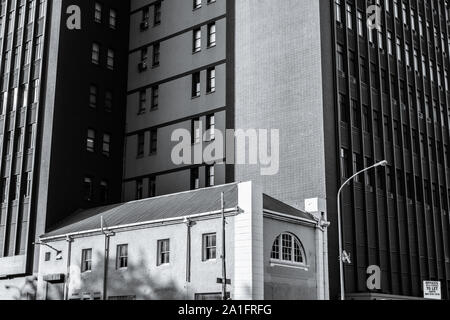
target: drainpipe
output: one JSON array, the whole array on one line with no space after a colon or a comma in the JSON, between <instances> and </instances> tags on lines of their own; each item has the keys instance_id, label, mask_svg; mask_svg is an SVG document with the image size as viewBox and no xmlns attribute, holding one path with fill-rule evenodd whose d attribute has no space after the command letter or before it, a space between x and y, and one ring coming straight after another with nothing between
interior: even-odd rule
<instances>
[{"instance_id":1,"label":"drainpipe","mask_svg":"<svg viewBox=\"0 0 450 320\"><path fill-rule=\"evenodd\" d=\"M104 220L102 215L101 220L101 230L105 237L105 243L104 252L105 250L104 259L104 265L103 286L103 300L107 300L107 287L108 267L109 258L110 244L110 237L115 235L113 234L115 233L108 231L108 230L104 228Z\"/></svg>"},{"instance_id":2,"label":"drainpipe","mask_svg":"<svg viewBox=\"0 0 450 320\"><path fill-rule=\"evenodd\" d=\"M64 300L68 300L69 291L70 277L71 256L71 252L73 239L69 236L66 237L67 247L67 267L65 279L64 298Z\"/></svg>"},{"instance_id":3,"label":"drainpipe","mask_svg":"<svg viewBox=\"0 0 450 320\"><path fill-rule=\"evenodd\" d=\"M186 282L188 285L191 281L191 231L192 223L190 219L186 218L184 222L185 222L187 228L186 243Z\"/></svg>"}]
</instances>

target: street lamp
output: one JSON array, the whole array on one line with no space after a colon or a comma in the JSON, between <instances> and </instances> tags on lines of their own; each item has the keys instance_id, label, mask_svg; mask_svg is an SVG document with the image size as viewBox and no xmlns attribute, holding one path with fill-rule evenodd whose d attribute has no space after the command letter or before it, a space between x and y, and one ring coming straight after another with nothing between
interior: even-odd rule
<instances>
[{"instance_id":1,"label":"street lamp","mask_svg":"<svg viewBox=\"0 0 450 320\"><path fill-rule=\"evenodd\" d=\"M339 251L339 255L340 277L340 292L341 300L345 300L345 295L344 272L344 260L350 263L350 259L349 256L345 250L343 250L342 227L341 215L340 204L340 195L345 186L356 177L361 174L372 169L379 167L386 167L389 163L385 160L384 160L360 171L356 173L343 183L339 190L337 194L337 202L338 224L338 229Z\"/></svg>"}]
</instances>

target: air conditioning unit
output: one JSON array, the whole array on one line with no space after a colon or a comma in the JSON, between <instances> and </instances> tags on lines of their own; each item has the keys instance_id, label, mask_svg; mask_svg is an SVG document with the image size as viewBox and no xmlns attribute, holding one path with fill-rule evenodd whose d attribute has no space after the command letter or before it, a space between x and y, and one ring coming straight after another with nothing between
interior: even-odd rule
<instances>
[{"instance_id":1,"label":"air conditioning unit","mask_svg":"<svg viewBox=\"0 0 450 320\"><path fill-rule=\"evenodd\" d=\"M142 72L146 70L147 70L148 66L147 67L147 62L143 61L139 63L138 66L139 71Z\"/></svg>"},{"instance_id":2,"label":"air conditioning unit","mask_svg":"<svg viewBox=\"0 0 450 320\"><path fill-rule=\"evenodd\" d=\"M147 20L143 20L140 25L141 32L142 31L143 31L149 28L149 21Z\"/></svg>"},{"instance_id":3,"label":"air conditioning unit","mask_svg":"<svg viewBox=\"0 0 450 320\"><path fill-rule=\"evenodd\" d=\"M388 195L389 199L394 199L394 194L393 193L389 193Z\"/></svg>"},{"instance_id":4,"label":"air conditioning unit","mask_svg":"<svg viewBox=\"0 0 450 320\"><path fill-rule=\"evenodd\" d=\"M420 119L424 119L424 114L421 112L419 112L419 117Z\"/></svg>"},{"instance_id":5,"label":"air conditioning unit","mask_svg":"<svg viewBox=\"0 0 450 320\"><path fill-rule=\"evenodd\" d=\"M357 82L356 78L354 76L350 76L350 79L351 83L356 84Z\"/></svg>"},{"instance_id":6,"label":"air conditioning unit","mask_svg":"<svg viewBox=\"0 0 450 320\"><path fill-rule=\"evenodd\" d=\"M408 199L407 203L409 204L407 205L413 205L413 201L414 200Z\"/></svg>"}]
</instances>

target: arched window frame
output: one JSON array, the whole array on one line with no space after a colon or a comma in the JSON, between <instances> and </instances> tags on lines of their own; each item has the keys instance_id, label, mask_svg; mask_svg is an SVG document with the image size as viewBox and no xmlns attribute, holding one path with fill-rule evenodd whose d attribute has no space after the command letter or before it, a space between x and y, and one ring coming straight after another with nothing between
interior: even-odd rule
<instances>
[{"instance_id":1,"label":"arched window frame","mask_svg":"<svg viewBox=\"0 0 450 320\"><path fill-rule=\"evenodd\" d=\"M284 232L276 237L273 243L271 251L271 257L270 259L271 263L276 264L289 265L303 267L307 267L306 253L304 249L303 245L299 238L295 235L289 232Z\"/></svg>"}]
</instances>

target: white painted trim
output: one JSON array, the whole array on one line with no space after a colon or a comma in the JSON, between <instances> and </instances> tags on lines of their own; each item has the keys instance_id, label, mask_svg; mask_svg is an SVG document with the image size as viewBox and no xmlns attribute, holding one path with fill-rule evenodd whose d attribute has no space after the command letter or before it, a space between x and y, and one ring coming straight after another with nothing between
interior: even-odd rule
<instances>
[{"instance_id":1,"label":"white painted trim","mask_svg":"<svg viewBox=\"0 0 450 320\"><path fill-rule=\"evenodd\" d=\"M163 223L174 222L184 223L185 219L193 219L216 215L221 214L221 210L191 215L178 217L155 220L151 221L147 221L136 223L115 226L104 228L108 231L130 228ZM102 233L102 228L98 228L96 229L88 230L59 235L48 237L40 237L41 241L50 241L68 237L80 236L88 234L97 233ZM233 208L225 209L225 214L238 214L240 211L239 207Z\"/></svg>"}]
</instances>

